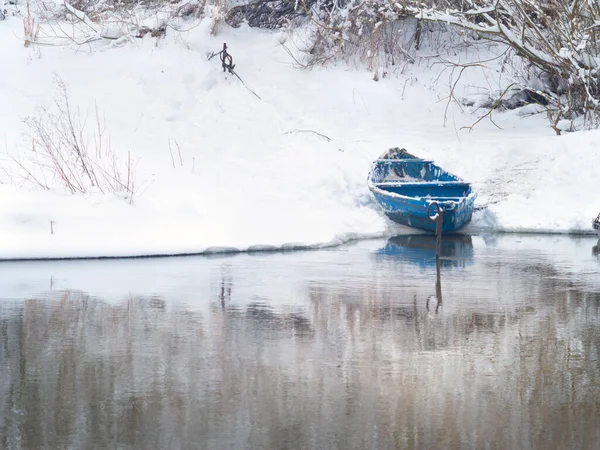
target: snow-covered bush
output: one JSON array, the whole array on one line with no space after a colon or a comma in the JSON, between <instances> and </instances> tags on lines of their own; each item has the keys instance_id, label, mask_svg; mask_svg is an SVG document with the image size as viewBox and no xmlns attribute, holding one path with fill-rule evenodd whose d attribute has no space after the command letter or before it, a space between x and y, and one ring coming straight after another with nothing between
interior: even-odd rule
<instances>
[{"instance_id":1,"label":"snow-covered bush","mask_svg":"<svg viewBox=\"0 0 600 450\"><path fill-rule=\"evenodd\" d=\"M170 28L176 31L180 22L205 16L208 2L217 3L225 0L143 0L69 0L59 3L48 0L40 0L33 2L22 0L17 5L18 13L23 19L25 34L25 45L83 45L94 41L105 40L120 41L116 44L136 38L143 38L147 36L162 38Z\"/></svg>"},{"instance_id":2,"label":"snow-covered bush","mask_svg":"<svg viewBox=\"0 0 600 450\"><path fill-rule=\"evenodd\" d=\"M542 89L534 89L548 101L553 126L559 132L557 125L565 120L586 127L597 127L600 116L600 43L600 3L586 0L471 0L456 8L434 6L416 11L416 16L422 20L443 21L476 33L485 38L497 40L511 47L519 58L528 64L527 73L519 80L526 83L528 79L536 83L542 82Z\"/></svg>"},{"instance_id":3,"label":"snow-covered bush","mask_svg":"<svg viewBox=\"0 0 600 450\"><path fill-rule=\"evenodd\" d=\"M412 61L416 51L422 46L426 28L432 23L451 31L446 35L463 36L463 43L474 37L495 41L511 47L514 56L505 69L514 71L515 85L527 92L532 92L545 103L554 128L559 122L570 121L572 126L596 127L600 117L600 2L588 0L400 0L393 2L385 0L255 0L231 9L227 16L228 22L234 26L245 19L251 26L274 28L287 26L300 18L310 22L313 28L312 36L305 48L309 64L327 61L333 56L358 54L369 62L370 67L395 65L399 60ZM460 45L462 39L451 39L453 45Z\"/></svg>"},{"instance_id":4,"label":"snow-covered bush","mask_svg":"<svg viewBox=\"0 0 600 450\"><path fill-rule=\"evenodd\" d=\"M553 127L559 132L566 129L597 127L600 117L600 2L584 0L395 0L229 0L70 0L59 6L41 1L40 10L48 15L62 14L75 28L56 36L42 36L36 21L24 20L26 45L36 42L38 34L50 44L71 40L78 44L100 39L125 39L149 35L160 38L172 26L172 18L209 17L213 20L212 32L216 34L222 21L234 26L246 21L251 26L267 28L283 28L303 24L311 31L301 46L305 67L323 63L333 58L358 59L368 64L377 77L393 68L404 67L415 60L420 50L430 56L473 43L475 39L498 42L512 49L512 56L504 62L503 72L513 77L519 101L494 98L491 105L520 105L522 98L530 98L546 107ZM500 90L502 95L514 94L514 88Z\"/></svg>"}]
</instances>

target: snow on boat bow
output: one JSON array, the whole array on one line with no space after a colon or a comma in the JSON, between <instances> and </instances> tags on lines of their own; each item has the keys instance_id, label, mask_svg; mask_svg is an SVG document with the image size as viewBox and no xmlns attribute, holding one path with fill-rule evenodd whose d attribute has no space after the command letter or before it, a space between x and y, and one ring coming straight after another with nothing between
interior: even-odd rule
<instances>
[{"instance_id":1,"label":"snow on boat bow","mask_svg":"<svg viewBox=\"0 0 600 450\"><path fill-rule=\"evenodd\" d=\"M472 190L471 184L444 170L429 160L422 159L410 154L404 149L392 148L375 160L368 177L368 186L378 203L390 219L403 225L426 231L435 232L436 228L431 212L435 212L435 208L430 208L435 203L443 212L442 232L456 231L469 223L472 217L476 195Z\"/></svg>"}]
</instances>

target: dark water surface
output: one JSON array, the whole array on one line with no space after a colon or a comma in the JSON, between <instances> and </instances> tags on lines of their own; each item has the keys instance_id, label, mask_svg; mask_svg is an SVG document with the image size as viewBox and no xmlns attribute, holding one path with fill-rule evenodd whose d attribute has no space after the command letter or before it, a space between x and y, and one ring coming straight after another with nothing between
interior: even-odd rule
<instances>
[{"instance_id":1,"label":"dark water surface","mask_svg":"<svg viewBox=\"0 0 600 450\"><path fill-rule=\"evenodd\" d=\"M600 262L596 238L502 235L445 240L438 274L433 256L435 241L417 236L363 242L327 250L166 259L0 263L0 449L197 449L269 448L278 449L449 449L460 448L600 449Z\"/></svg>"}]
</instances>

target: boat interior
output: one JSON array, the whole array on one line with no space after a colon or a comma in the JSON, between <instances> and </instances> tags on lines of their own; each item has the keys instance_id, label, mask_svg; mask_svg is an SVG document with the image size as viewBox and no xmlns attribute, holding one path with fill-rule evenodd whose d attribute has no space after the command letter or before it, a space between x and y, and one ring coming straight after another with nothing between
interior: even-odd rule
<instances>
[{"instance_id":1,"label":"boat interior","mask_svg":"<svg viewBox=\"0 0 600 450\"><path fill-rule=\"evenodd\" d=\"M444 201L458 201L471 193L471 187L468 183L455 181L445 182L397 182L389 182L375 183L375 186L383 190L397 194L410 197L429 197L433 199Z\"/></svg>"},{"instance_id":2,"label":"boat interior","mask_svg":"<svg viewBox=\"0 0 600 450\"><path fill-rule=\"evenodd\" d=\"M472 192L470 184L445 171L428 160L416 159L379 159L372 174L371 179L374 185L383 190L393 193L410 197L428 197L442 201L458 201Z\"/></svg>"}]
</instances>

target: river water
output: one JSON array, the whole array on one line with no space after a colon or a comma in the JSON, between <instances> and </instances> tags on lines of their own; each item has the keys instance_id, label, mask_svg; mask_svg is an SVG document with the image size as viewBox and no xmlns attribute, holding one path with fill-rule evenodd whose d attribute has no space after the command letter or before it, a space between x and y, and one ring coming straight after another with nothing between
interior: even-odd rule
<instances>
[{"instance_id":1,"label":"river water","mask_svg":"<svg viewBox=\"0 0 600 450\"><path fill-rule=\"evenodd\" d=\"M452 449L456 448L591 449L600 447L600 262L597 239L550 236L491 235L445 238L439 265L434 262L435 240L420 235L359 242L336 248L310 251L151 259L1 263L0 274L0 448L9 449L200 449L268 448L279 449Z\"/></svg>"}]
</instances>

